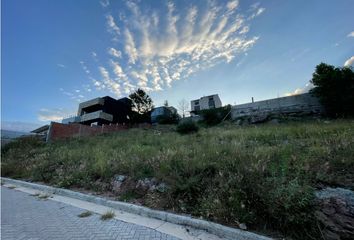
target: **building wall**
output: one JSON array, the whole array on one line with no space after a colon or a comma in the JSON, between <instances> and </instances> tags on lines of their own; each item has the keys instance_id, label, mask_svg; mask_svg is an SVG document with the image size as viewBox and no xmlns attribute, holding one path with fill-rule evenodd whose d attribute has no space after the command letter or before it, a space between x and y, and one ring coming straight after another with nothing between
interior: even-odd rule
<instances>
[{"instance_id":1,"label":"building wall","mask_svg":"<svg viewBox=\"0 0 354 240\"><path fill-rule=\"evenodd\" d=\"M196 107L198 106L200 107L199 111L200 110L210 109L209 104L209 98L213 98L215 104L215 108L223 107L220 99L218 95L217 94L215 95L206 96L196 100L192 100L191 103L191 111L197 111ZM199 105L196 105L196 102L199 102Z\"/></svg>"},{"instance_id":2,"label":"building wall","mask_svg":"<svg viewBox=\"0 0 354 240\"><path fill-rule=\"evenodd\" d=\"M324 110L323 106L320 104L317 98L308 93L292 96L272 99L250 103L242 104L233 106L231 112L232 120L240 117L264 114L281 113L287 114L292 113L322 113Z\"/></svg>"}]
</instances>

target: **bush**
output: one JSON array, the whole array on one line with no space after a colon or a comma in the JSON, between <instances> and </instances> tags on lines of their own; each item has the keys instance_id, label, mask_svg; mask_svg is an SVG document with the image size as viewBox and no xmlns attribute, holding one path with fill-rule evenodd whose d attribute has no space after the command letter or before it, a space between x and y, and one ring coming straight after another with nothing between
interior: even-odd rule
<instances>
[{"instance_id":1,"label":"bush","mask_svg":"<svg viewBox=\"0 0 354 240\"><path fill-rule=\"evenodd\" d=\"M161 115L163 116L158 116L157 119L158 124L177 124L179 120L179 116L177 114L173 114L169 116Z\"/></svg>"},{"instance_id":2,"label":"bush","mask_svg":"<svg viewBox=\"0 0 354 240\"><path fill-rule=\"evenodd\" d=\"M200 121L208 126L212 126L216 125L220 123L224 120L228 120L231 118L231 114L229 114L232 106L228 105L227 106L213 109L203 110L200 111L196 114L198 114L204 119Z\"/></svg>"},{"instance_id":3,"label":"bush","mask_svg":"<svg viewBox=\"0 0 354 240\"><path fill-rule=\"evenodd\" d=\"M176 131L181 134L186 134L191 133L198 132L199 129L197 125L195 125L197 124L191 121L189 121L187 122L181 123L177 125Z\"/></svg>"}]
</instances>

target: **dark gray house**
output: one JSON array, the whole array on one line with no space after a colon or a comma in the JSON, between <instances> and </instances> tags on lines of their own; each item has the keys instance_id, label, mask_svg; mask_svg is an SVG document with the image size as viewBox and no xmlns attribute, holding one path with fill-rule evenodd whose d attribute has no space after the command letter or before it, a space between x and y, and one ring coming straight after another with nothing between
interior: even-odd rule
<instances>
[{"instance_id":1,"label":"dark gray house","mask_svg":"<svg viewBox=\"0 0 354 240\"><path fill-rule=\"evenodd\" d=\"M130 122L132 110L132 103L130 99L126 98L122 98L117 100L108 96L96 98L79 104L77 116L72 117L63 119L62 123L79 123L87 125L95 124L96 125L108 124L113 123L126 124Z\"/></svg>"}]
</instances>

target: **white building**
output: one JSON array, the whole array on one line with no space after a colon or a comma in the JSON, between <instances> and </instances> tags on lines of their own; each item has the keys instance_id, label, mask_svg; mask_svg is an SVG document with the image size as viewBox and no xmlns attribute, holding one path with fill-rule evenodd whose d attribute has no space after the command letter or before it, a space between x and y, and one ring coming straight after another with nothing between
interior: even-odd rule
<instances>
[{"instance_id":1,"label":"white building","mask_svg":"<svg viewBox=\"0 0 354 240\"><path fill-rule=\"evenodd\" d=\"M216 108L222 107L222 104L218 94L213 94L215 95L206 96L199 98L201 99L193 100L191 102L191 111L197 111Z\"/></svg>"}]
</instances>

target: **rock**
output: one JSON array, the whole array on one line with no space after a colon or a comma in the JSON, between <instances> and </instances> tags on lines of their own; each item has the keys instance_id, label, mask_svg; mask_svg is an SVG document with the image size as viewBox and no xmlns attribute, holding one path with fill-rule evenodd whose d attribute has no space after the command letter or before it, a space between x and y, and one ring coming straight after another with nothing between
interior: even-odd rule
<instances>
[{"instance_id":1,"label":"rock","mask_svg":"<svg viewBox=\"0 0 354 240\"><path fill-rule=\"evenodd\" d=\"M239 120L236 120L235 124L239 126L243 125L242 124L242 120L241 119L237 119Z\"/></svg>"},{"instance_id":2,"label":"rock","mask_svg":"<svg viewBox=\"0 0 354 240\"><path fill-rule=\"evenodd\" d=\"M144 194L148 191L154 191L156 188L157 180L154 178L148 179L150 178L146 178L142 180L138 180L138 181L135 187L138 193Z\"/></svg>"},{"instance_id":3,"label":"rock","mask_svg":"<svg viewBox=\"0 0 354 240\"><path fill-rule=\"evenodd\" d=\"M160 183L156 188L156 190L162 193L166 192L168 189L168 188L167 184L163 183Z\"/></svg>"},{"instance_id":4,"label":"rock","mask_svg":"<svg viewBox=\"0 0 354 240\"><path fill-rule=\"evenodd\" d=\"M266 122L268 118L268 115L264 114L262 115L253 115L250 119L250 123L253 124Z\"/></svg>"},{"instance_id":5,"label":"rock","mask_svg":"<svg viewBox=\"0 0 354 240\"><path fill-rule=\"evenodd\" d=\"M315 215L317 219L321 225L322 229L322 233L325 239L337 240L346 239L354 239L354 192L346 189L340 188L327 188L320 191L316 192L316 194L318 205L316 210Z\"/></svg>"},{"instance_id":6,"label":"rock","mask_svg":"<svg viewBox=\"0 0 354 240\"><path fill-rule=\"evenodd\" d=\"M121 191L121 187L123 183L127 178L127 176L121 175L115 175L113 178L113 179L111 183L112 191L115 193L120 193Z\"/></svg>"},{"instance_id":7,"label":"rock","mask_svg":"<svg viewBox=\"0 0 354 240\"><path fill-rule=\"evenodd\" d=\"M247 228L246 224L242 223L240 225L239 223L239 228L243 230L247 230Z\"/></svg>"},{"instance_id":8,"label":"rock","mask_svg":"<svg viewBox=\"0 0 354 240\"><path fill-rule=\"evenodd\" d=\"M127 177L128 176L122 175L115 175L114 178L115 181L123 182Z\"/></svg>"}]
</instances>

